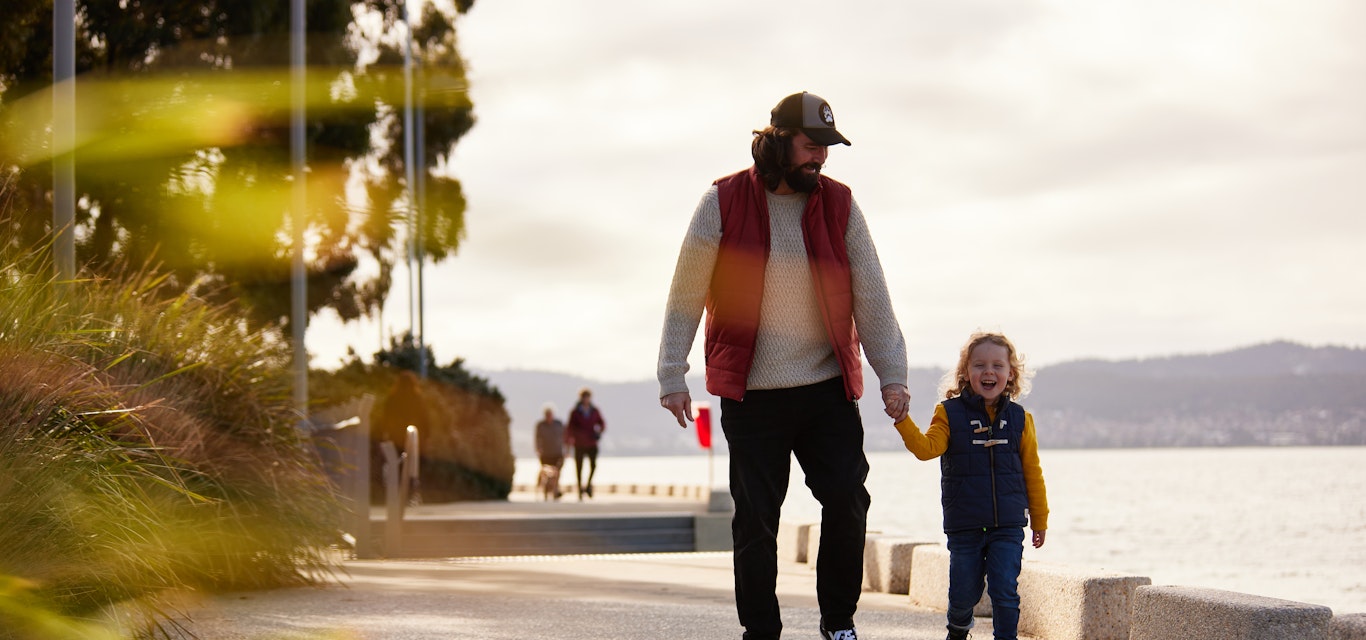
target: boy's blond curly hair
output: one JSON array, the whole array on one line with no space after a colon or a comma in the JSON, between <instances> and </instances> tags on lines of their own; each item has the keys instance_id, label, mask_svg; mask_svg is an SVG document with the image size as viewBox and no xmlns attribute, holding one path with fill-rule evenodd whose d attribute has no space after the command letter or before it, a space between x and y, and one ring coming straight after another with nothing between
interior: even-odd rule
<instances>
[{"instance_id":1,"label":"boy's blond curly hair","mask_svg":"<svg viewBox=\"0 0 1366 640\"><path fill-rule=\"evenodd\" d=\"M948 399L959 396L971 388L968 372L968 361L973 350L981 344L990 343L1004 347L1008 351L1011 376L1005 387L1004 394L1016 400L1024 397L1030 390L1030 379L1034 373L1025 367L1024 359L1010 340L1000 333L986 332L976 332L961 349L955 369L947 372L940 384L940 391L944 398Z\"/></svg>"}]
</instances>

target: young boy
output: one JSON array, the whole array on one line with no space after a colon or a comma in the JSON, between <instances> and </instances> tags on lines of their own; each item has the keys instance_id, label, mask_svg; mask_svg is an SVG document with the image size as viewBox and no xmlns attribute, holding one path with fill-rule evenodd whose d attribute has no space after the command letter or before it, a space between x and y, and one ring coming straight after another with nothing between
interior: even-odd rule
<instances>
[{"instance_id":1,"label":"young boy","mask_svg":"<svg viewBox=\"0 0 1366 640\"><path fill-rule=\"evenodd\" d=\"M1033 547L1044 545L1048 513L1045 485L1038 456L1033 416L1012 400L1027 393L1027 373L1013 344L1001 334L976 333L962 349L955 372L944 380L945 400L937 406L928 432L923 434L909 416L896 424L907 449L922 461L941 456L941 484L944 526L950 553L947 640L965 640L974 622L972 612L986 586L992 604L994 636L997 640L1016 640L1019 615L1018 577L1021 569L1025 525L1031 526Z\"/></svg>"}]
</instances>

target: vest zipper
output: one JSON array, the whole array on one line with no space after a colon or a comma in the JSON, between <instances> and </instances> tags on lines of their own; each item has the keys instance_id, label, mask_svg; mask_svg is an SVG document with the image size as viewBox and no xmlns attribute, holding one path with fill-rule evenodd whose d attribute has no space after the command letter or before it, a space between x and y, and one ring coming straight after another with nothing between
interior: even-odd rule
<instances>
[{"instance_id":1,"label":"vest zipper","mask_svg":"<svg viewBox=\"0 0 1366 640\"><path fill-rule=\"evenodd\" d=\"M991 497L993 512L993 525L999 528L999 508L997 496L995 454L995 447L988 447L990 469L991 487ZM988 430L988 440L994 440L994 423L989 423Z\"/></svg>"}]
</instances>

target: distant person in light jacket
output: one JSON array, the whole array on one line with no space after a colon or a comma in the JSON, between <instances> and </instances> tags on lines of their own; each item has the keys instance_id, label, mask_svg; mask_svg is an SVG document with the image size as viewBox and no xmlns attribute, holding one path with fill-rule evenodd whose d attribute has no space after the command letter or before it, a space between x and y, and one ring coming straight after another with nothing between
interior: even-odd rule
<instances>
[{"instance_id":1,"label":"distant person in light jacket","mask_svg":"<svg viewBox=\"0 0 1366 640\"><path fill-rule=\"evenodd\" d=\"M535 446L541 466L541 473L538 483L538 488L546 499L560 500L561 496L559 477L565 458L565 447L564 440L565 424L554 416L555 408L553 404L548 403L543 408L544 416L535 426Z\"/></svg>"},{"instance_id":2,"label":"distant person in light jacket","mask_svg":"<svg viewBox=\"0 0 1366 640\"><path fill-rule=\"evenodd\" d=\"M985 587L990 597L995 640L1014 640L1017 636L1020 600L1017 585L1022 563L1024 526L1032 528L1032 545L1037 548L1044 545L1049 511L1032 415L1013 400L1028 393L1028 374L1014 345L1000 333L976 333L961 350L958 365L945 384L945 400L937 406L928 432L923 434L909 416L895 424L907 449L922 461L940 457L943 524L950 556L947 622L948 640L964 640L974 623L973 610Z\"/></svg>"},{"instance_id":3,"label":"distant person in light jacket","mask_svg":"<svg viewBox=\"0 0 1366 640\"><path fill-rule=\"evenodd\" d=\"M564 442L573 447L576 469L576 484L579 501L583 500L585 496L591 498L593 494L593 481L599 449L599 442L605 429L605 423L599 409L591 403L591 392L587 387L579 392L579 400L569 414ZM589 465L586 483L583 477L583 466L586 458Z\"/></svg>"}]
</instances>

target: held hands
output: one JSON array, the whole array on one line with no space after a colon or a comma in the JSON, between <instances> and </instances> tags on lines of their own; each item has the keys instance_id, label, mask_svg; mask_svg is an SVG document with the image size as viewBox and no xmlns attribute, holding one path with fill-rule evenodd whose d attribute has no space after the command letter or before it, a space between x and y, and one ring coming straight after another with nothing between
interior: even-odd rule
<instances>
[{"instance_id":1,"label":"held hands","mask_svg":"<svg viewBox=\"0 0 1366 640\"><path fill-rule=\"evenodd\" d=\"M674 415L678 422L679 426L686 429L687 427L686 421L692 421L691 400L690 395L687 391L668 394L660 399L661 406Z\"/></svg>"},{"instance_id":2,"label":"held hands","mask_svg":"<svg viewBox=\"0 0 1366 640\"><path fill-rule=\"evenodd\" d=\"M886 414L895 422L901 422L908 414L910 395L906 385L892 384L881 388Z\"/></svg>"},{"instance_id":3,"label":"held hands","mask_svg":"<svg viewBox=\"0 0 1366 640\"><path fill-rule=\"evenodd\" d=\"M910 395L905 385L893 384L883 388L882 393L886 414L898 423L908 415ZM689 392L677 392L661 397L661 406L674 415L680 427L687 428L687 422L692 420L691 411L691 400Z\"/></svg>"},{"instance_id":4,"label":"held hands","mask_svg":"<svg viewBox=\"0 0 1366 640\"><path fill-rule=\"evenodd\" d=\"M1039 531L1032 531L1032 544L1034 548L1041 548L1044 544L1046 535L1046 531L1039 530Z\"/></svg>"}]
</instances>

